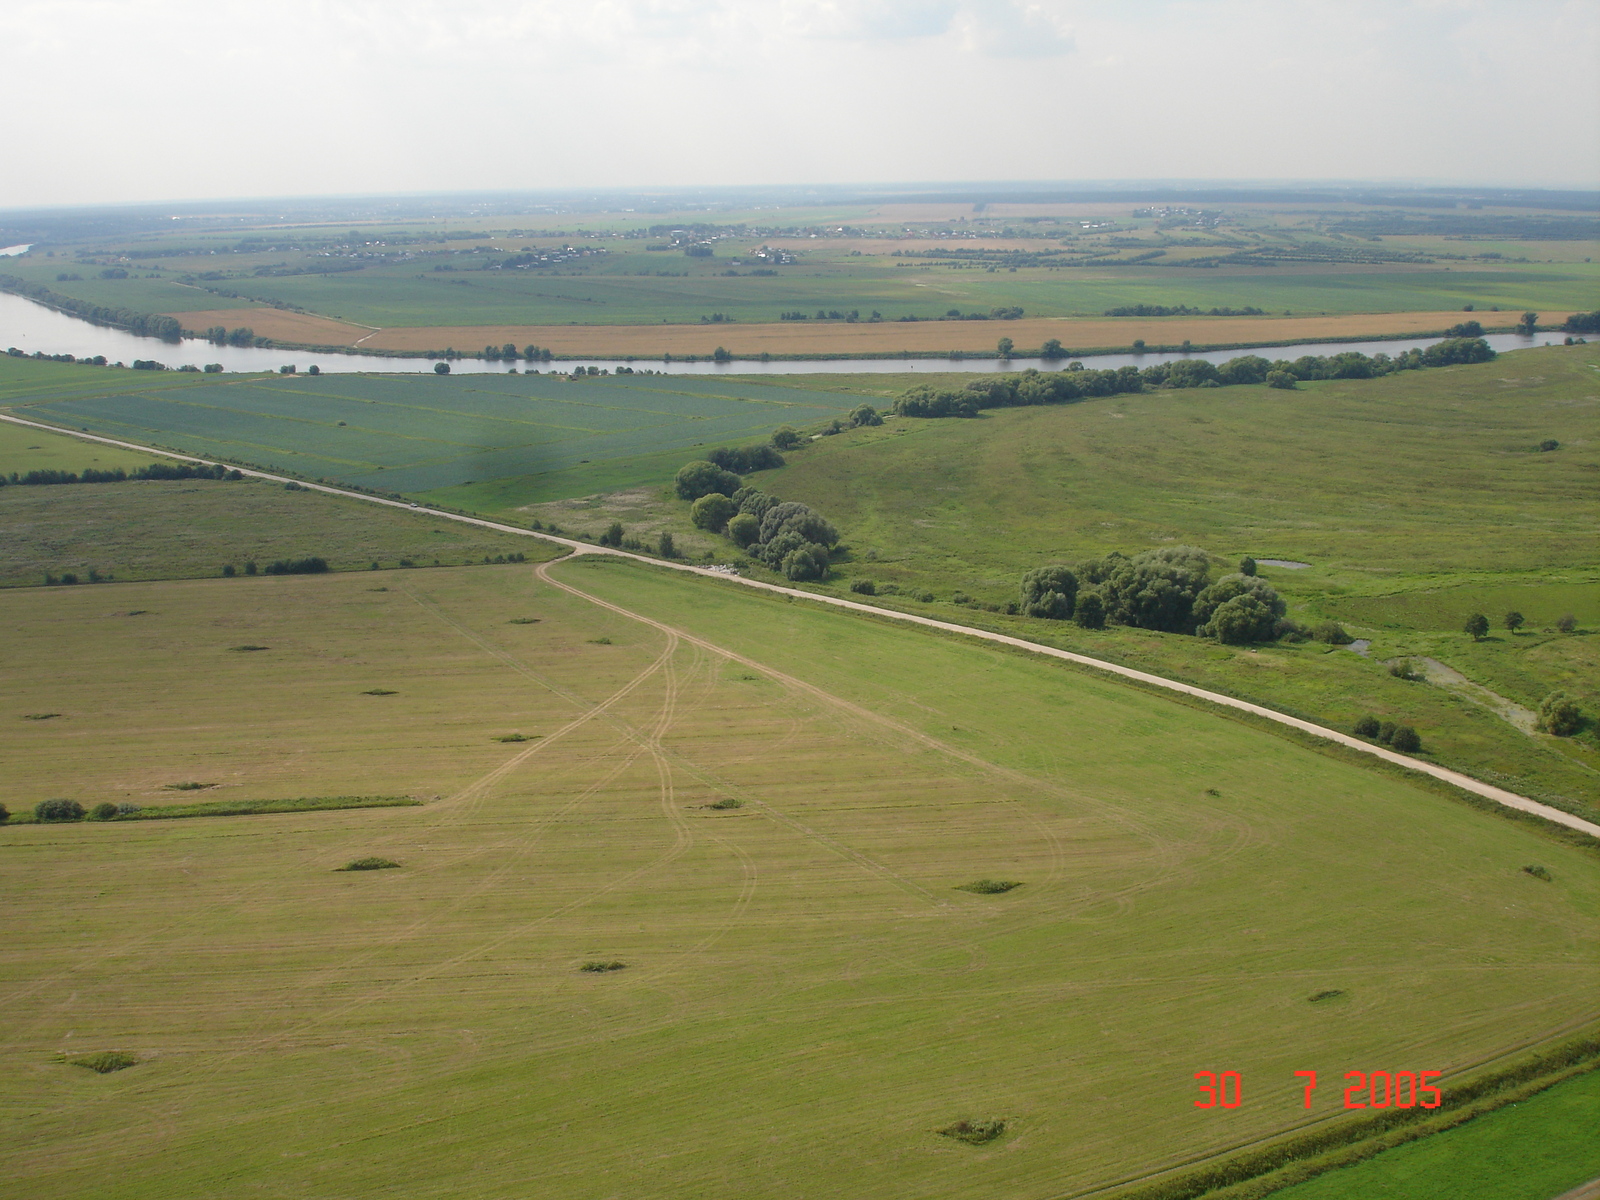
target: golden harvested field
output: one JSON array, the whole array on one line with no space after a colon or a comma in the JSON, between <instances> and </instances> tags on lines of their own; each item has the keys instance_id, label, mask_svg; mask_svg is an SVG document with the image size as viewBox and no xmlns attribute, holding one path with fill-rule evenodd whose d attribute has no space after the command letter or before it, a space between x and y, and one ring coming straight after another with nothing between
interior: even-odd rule
<instances>
[{"instance_id":1,"label":"golden harvested field","mask_svg":"<svg viewBox=\"0 0 1600 1200\"><path fill-rule=\"evenodd\" d=\"M992 352L999 337L1010 337L1020 350L1035 349L1053 337L1076 351L1126 348L1139 338L1151 346L1181 344L1186 338L1198 345L1287 342L1307 339L1377 337L1439 331L1467 318L1459 312L1410 312L1303 317L1072 319L854 323L792 322L751 324L626 326L523 326L505 325L387 328L361 341L363 347L376 350L478 349L487 344L535 344L563 355L654 358L664 355L709 355L720 345L737 355L862 354ZM1510 328L1514 314L1474 314L1480 320L1498 317ZM1566 313L1545 314L1545 322L1561 321Z\"/></svg>"},{"instance_id":2,"label":"golden harvested field","mask_svg":"<svg viewBox=\"0 0 1600 1200\"><path fill-rule=\"evenodd\" d=\"M373 332L372 328L312 314L292 312L264 306L247 308L176 312L169 314L179 320L186 329L202 332L209 327L220 325L229 328L248 327L258 335L282 342L332 346L351 346Z\"/></svg>"}]
</instances>

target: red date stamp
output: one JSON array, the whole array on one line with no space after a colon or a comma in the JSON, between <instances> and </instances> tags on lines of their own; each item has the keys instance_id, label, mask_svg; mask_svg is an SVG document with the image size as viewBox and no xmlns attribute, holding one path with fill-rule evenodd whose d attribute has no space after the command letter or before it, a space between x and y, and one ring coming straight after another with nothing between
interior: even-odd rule
<instances>
[{"instance_id":1,"label":"red date stamp","mask_svg":"<svg viewBox=\"0 0 1600 1200\"><path fill-rule=\"evenodd\" d=\"M1385 1109L1438 1108L1442 1103L1442 1089L1432 1081L1442 1077L1442 1071L1379 1071L1351 1071L1344 1074L1343 1105L1344 1109ZM1238 1109L1243 1103L1242 1075L1235 1071L1201 1071L1194 1074L1201 1095L1194 1102L1195 1107L1205 1109ZM1295 1076L1300 1082L1303 1108L1310 1109L1318 1083L1316 1071L1295 1071Z\"/></svg>"}]
</instances>

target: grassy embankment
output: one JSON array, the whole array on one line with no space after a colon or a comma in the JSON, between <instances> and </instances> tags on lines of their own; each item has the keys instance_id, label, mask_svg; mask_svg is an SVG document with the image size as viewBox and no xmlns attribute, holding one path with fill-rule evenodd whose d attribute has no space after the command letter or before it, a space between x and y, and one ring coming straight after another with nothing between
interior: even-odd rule
<instances>
[{"instance_id":1,"label":"grassy embankment","mask_svg":"<svg viewBox=\"0 0 1600 1200\"><path fill-rule=\"evenodd\" d=\"M1435 1200L1446 1188L1452 1195L1469 1195L1481 1200L1549 1200L1600 1176L1600 1140L1594 1133L1600 1126L1600 1071L1592 1071L1525 1100L1423 1141L1397 1148L1365 1162L1276 1193L1280 1200L1357 1200L1378 1195L1388 1200Z\"/></svg>"},{"instance_id":2,"label":"grassy embankment","mask_svg":"<svg viewBox=\"0 0 1600 1200\"><path fill-rule=\"evenodd\" d=\"M1589 852L1242 724L1052 663L610 561L556 566L558 577L749 657L736 662L539 584L525 567L427 572L377 594L357 575L125 585L115 592L145 617L108 616L101 592L21 590L1 594L12 705L61 719L2 722L5 801L154 797L180 779L275 795L381 792L442 796L428 806L251 818L0 828L14 886L30 900L12 914L1 969L11 1000L0 1047L8 1165L0 1195L160 1197L228 1189L426 1196L792 1196L797 1187L857 1196L1048 1197L1134 1176L1340 1114L1337 1088L1303 1111L1295 1070L1442 1069L1448 1093L1481 1064L1591 1021L1600 968L1600 862ZM1234 1111L1195 1109L1194 1071L1242 1071L1246 1103ZM957 1121L1006 1121L999 1140L973 1147L937 1134ZM100 1076L69 1062L104 1050L129 1054L138 1065ZM958 890L983 877L1022 882L1002 896ZM349 874L334 868L375 855L401 869ZM588 961L625 962L620 972L584 973Z\"/></svg>"}]
</instances>

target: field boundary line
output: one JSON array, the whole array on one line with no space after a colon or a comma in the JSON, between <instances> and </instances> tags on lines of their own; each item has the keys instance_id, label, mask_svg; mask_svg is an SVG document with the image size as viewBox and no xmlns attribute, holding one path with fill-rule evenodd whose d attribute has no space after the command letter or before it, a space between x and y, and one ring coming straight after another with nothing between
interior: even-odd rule
<instances>
[{"instance_id":1,"label":"field boundary line","mask_svg":"<svg viewBox=\"0 0 1600 1200\"><path fill-rule=\"evenodd\" d=\"M606 555L713 580L736 583L767 592L999 644L1086 667L1253 715L1436 779L1496 803L1600 839L1600 825L1450 769L1403 755L1341 732L1254 703L1122 665L1000 633L811 592L591 544L487 519L389 498L239 466L242 475L282 483L293 482L306 489L409 511L427 512L431 516L561 545L574 553ZM0 420L97 443L195 463L221 461L99 436L0 412Z\"/></svg>"}]
</instances>

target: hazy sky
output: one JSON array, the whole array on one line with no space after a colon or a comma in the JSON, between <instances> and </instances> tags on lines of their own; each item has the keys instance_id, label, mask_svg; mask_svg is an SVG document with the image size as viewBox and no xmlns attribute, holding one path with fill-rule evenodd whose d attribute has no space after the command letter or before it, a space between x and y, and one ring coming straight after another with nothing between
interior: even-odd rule
<instances>
[{"instance_id":1,"label":"hazy sky","mask_svg":"<svg viewBox=\"0 0 1600 1200\"><path fill-rule=\"evenodd\" d=\"M6 51L0 82L0 206L280 195L565 187L911 181L1166 179L1343 179L1600 186L1600 2L1580 0L530 0L0 0Z\"/></svg>"}]
</instances>

